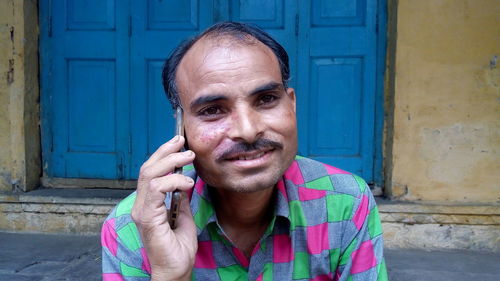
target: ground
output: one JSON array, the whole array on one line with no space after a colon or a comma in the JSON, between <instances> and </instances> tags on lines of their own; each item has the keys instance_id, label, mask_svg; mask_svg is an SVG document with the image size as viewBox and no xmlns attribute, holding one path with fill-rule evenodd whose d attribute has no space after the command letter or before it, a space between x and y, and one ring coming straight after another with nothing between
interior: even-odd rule
<instances>
[{"instance_id":1,"label":"ground","mask_svg":"<svg viewBox=\"0 0 500 281\"><path fill-rule=\"evenodd\" d=\"M13 233L0 232L0 280L13 280L22 281L27 280L48 281L63 280L72 281L83 280L88 281L101 280L101 264L100 244L98 236ZM477 252L467 251L430 251L407 249L387 249L385 253L390 281L449 281L472 280L492 281L497 280L500 273L500 253Z\"/></svg>"}]
</instances>

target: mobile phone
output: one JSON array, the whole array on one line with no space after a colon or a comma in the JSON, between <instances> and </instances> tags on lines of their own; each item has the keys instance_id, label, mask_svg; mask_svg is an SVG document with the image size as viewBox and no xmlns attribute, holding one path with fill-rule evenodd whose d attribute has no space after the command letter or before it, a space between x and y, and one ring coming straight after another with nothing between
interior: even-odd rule
<instances>
[{"instance_id":1,"label":"mobile phone","mask_svg":"<svg viewBox=\"0 0 500 281\"><path fill-rule=\"evenodd\" d=\"M168 212L168 221L171 229L176 229L176 222L179 214L179 210L182 197L182 192L178 190L174 190L173 192L168 192L166 198L170 200L170 204ZM175 134L180 136L184 136L183 112L181 107L179 105L176 109L175 117L176 119ZM174 172L176 174L182 174L184 168L180 167L175 167Z\"/></svg>"}]
</instances>

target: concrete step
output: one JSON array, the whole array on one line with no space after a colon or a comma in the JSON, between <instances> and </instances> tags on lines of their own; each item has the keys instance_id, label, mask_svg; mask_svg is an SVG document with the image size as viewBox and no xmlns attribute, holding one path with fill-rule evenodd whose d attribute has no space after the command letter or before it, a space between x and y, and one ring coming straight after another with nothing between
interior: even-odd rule
<instances>
[{"instance_id":1,"label":"concrete step","mask_svg":"<svg viewBox=\"0 0 500 281\"><path fill-rule=\"evenodd\" d=\"M103 221L115 205L122 199L134 191L133 190L107 189L40 189L25 193L0 193L0 230L39 233L62 233L85 234L96 234L100 232L100 228Z\"/></svg>"},{"instance_id":2,"label":"concrete step","mask_svg":"<svg viewBox=\"0 0 500 281\"><path fill-rule=\"evenodd\" d=\"M448 249L463 249L496 252L500 252L500 205L452 205L448 204L396 202L377 197L377 202L384 231L385 245L389 248ZM78 189L74 188L62 189L41 189L26 193L0 193L0 230L37 233L98 234L103 220L120 200L129 194L134 190L106 189Z\"/></svg>"}]
</instances>

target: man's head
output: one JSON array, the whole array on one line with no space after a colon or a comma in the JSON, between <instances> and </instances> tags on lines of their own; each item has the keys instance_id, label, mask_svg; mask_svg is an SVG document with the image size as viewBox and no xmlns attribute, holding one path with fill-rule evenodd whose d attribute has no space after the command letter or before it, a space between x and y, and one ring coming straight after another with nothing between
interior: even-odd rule
<instances>
[{"instance_id":1,"label":"man's head","mask_svg":"<svg viewBox=\"0 0 500 281\"><path fill-rule=\"evenodd\" d=\"M180 105L184 108L185 132L190 149L196 153L195 166L200 177L206 182L214 187L243 192L250 192L272 187L280 178L293 160L297 150L297 133L295 113L295 91L285 85L289 77L287 54L283 48L264 32L256 28L236 23L221 23L210 28L201 35L179 47L168 60L163 71L164 85L173 106Z\"/></svg>"}]
</instances>

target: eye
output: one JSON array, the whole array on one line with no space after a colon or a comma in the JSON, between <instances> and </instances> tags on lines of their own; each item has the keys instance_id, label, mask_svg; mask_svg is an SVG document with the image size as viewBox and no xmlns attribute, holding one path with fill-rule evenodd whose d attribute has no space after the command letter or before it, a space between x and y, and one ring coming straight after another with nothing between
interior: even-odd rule
<instances>
[{"instance_id":1,"label":"eye","mask_svg":"<svg viewBox=\"0 0 500 281\"><path fill-rule=\"evenodd\" d=\"M198 112L198 116L199 115L203 117L212 117L219 114L222 114L222 111L220 107L216 106L209 106L202 109Z\"/></svg>"},{"instance_id":2,"label":"eye","mask_svg":"<svg viewBox=\"0 0 500 281\"><path fill-rule=\"evenodd\" d=\"M279 99L279 97L275 95L271 94L263 94L265 95L261 95L258 100L258 105L269 105L273 103L274 102Z\"/></svg>"}]
</instances>

